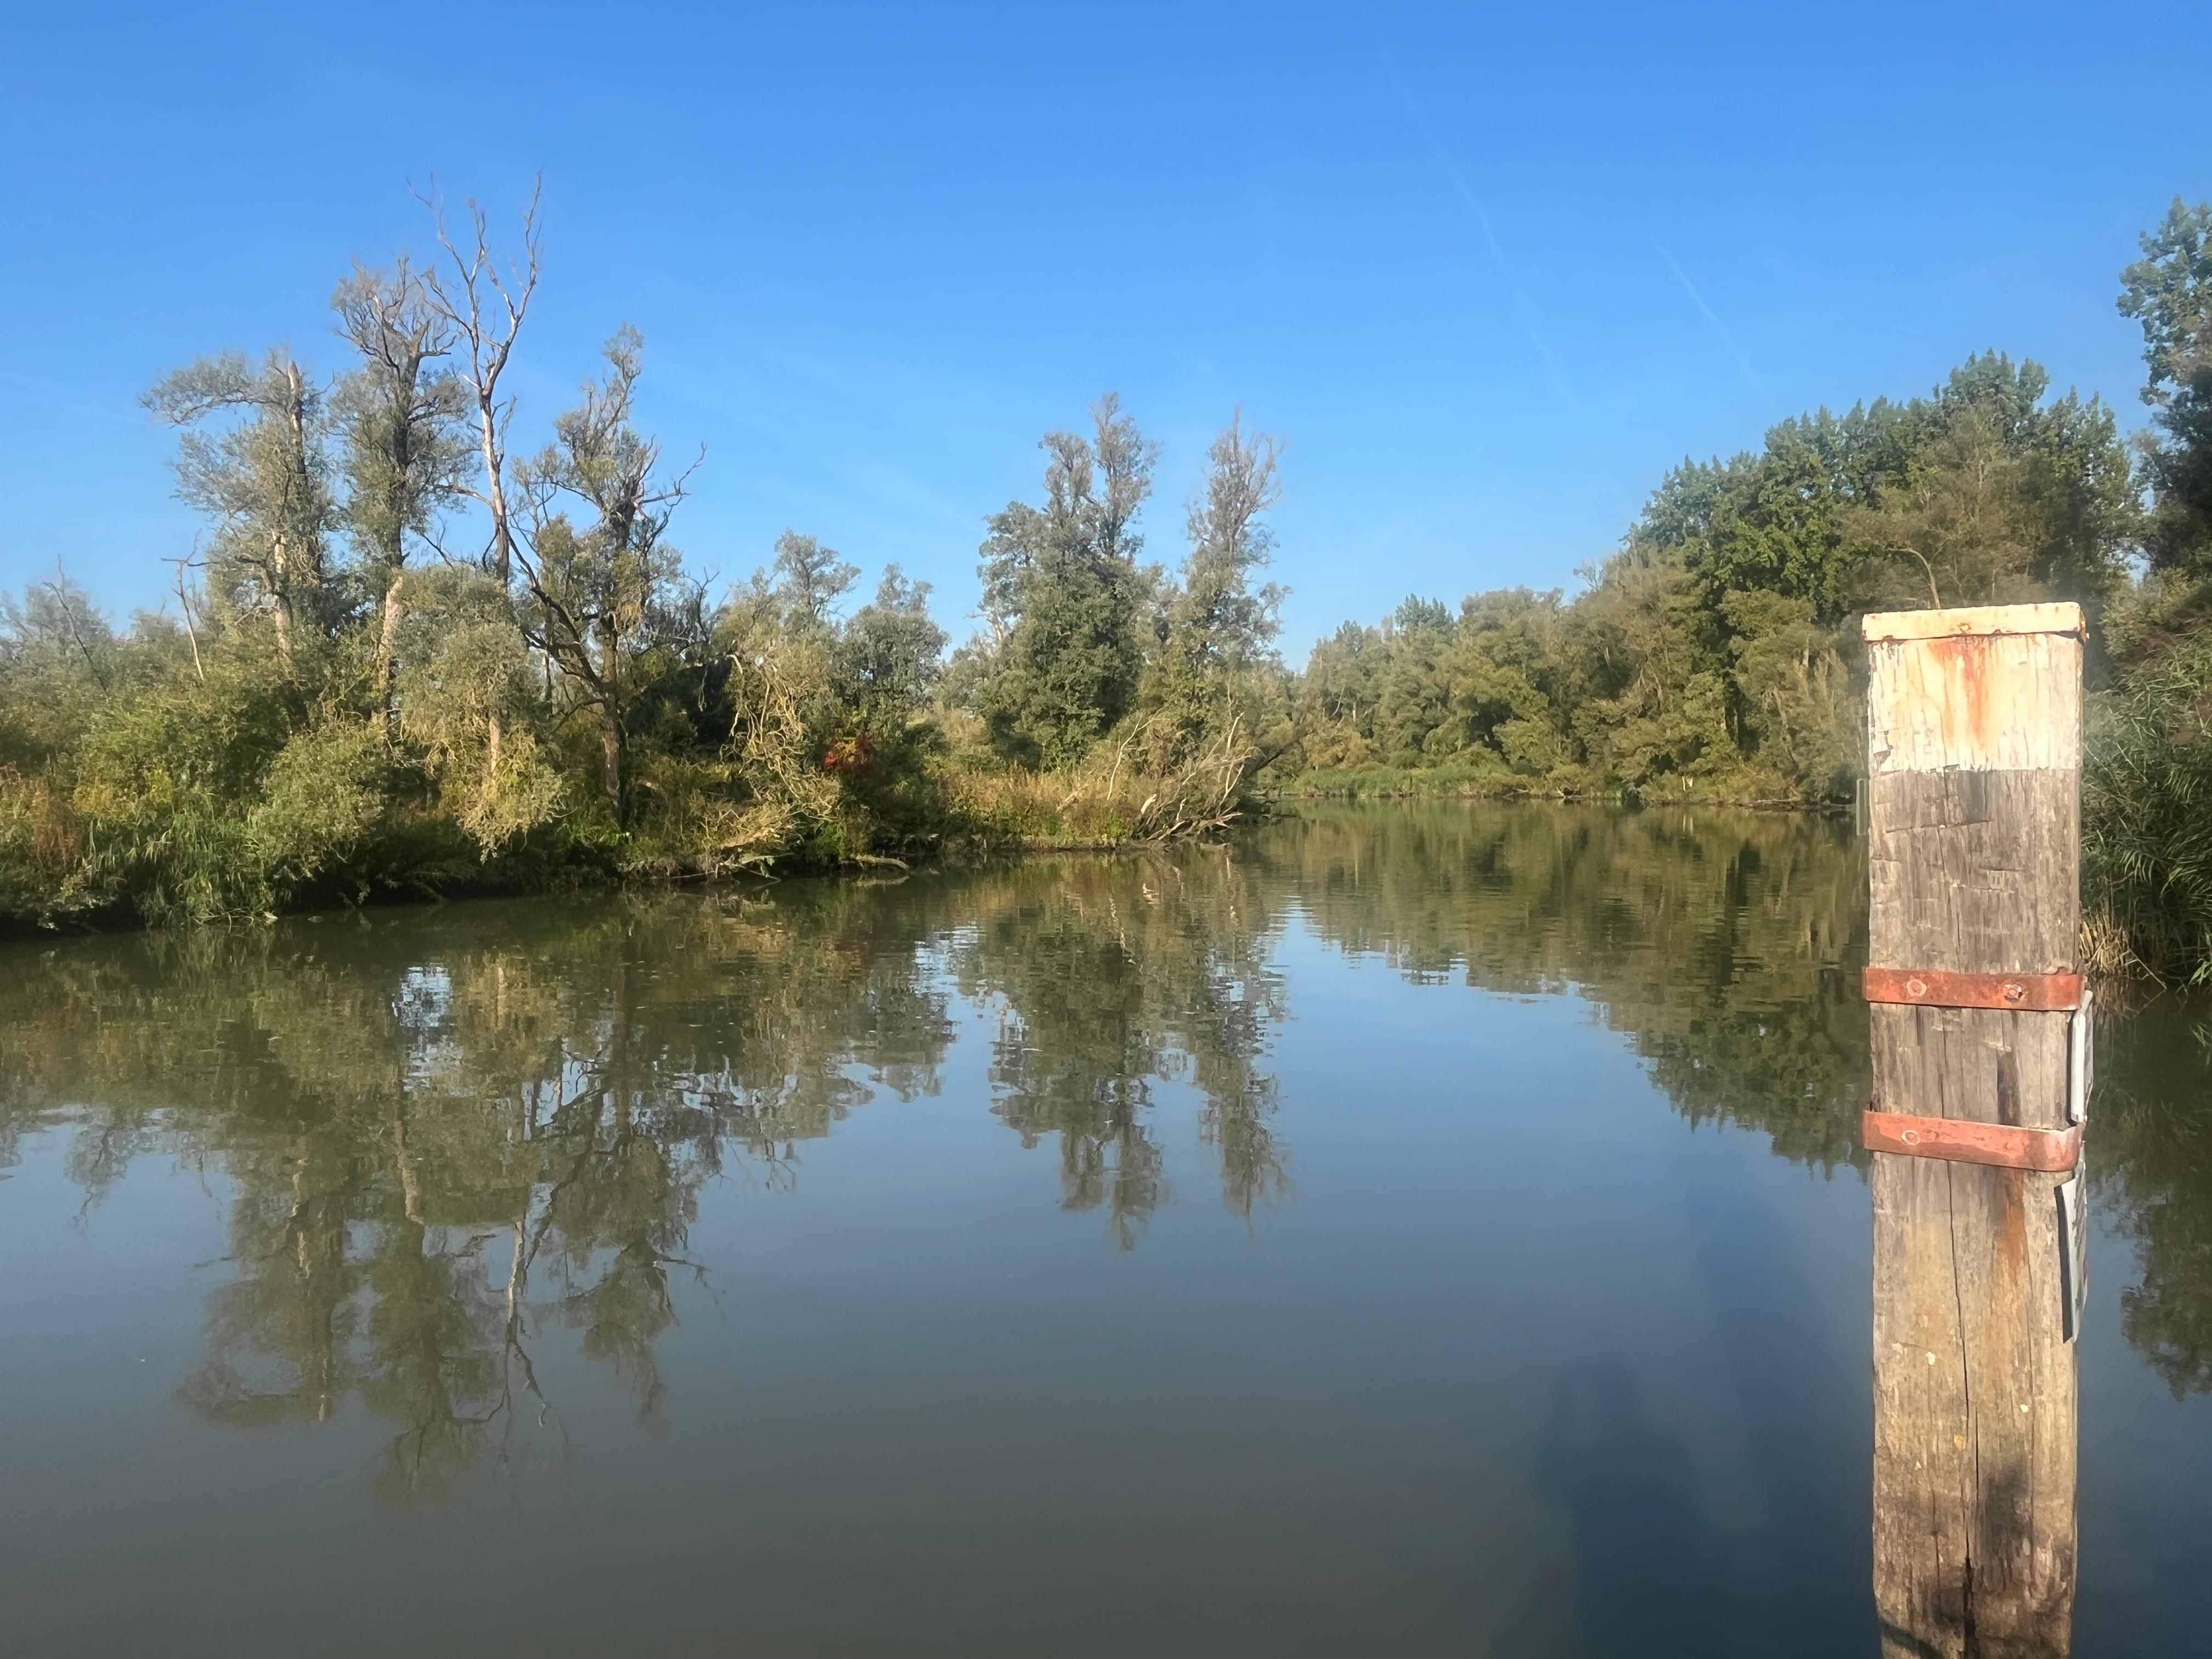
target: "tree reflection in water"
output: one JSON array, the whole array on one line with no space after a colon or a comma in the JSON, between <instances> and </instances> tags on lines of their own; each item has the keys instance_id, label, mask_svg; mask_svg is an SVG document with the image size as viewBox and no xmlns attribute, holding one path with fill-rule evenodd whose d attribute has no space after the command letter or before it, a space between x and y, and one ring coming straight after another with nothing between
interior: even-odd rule
<instances>
[{"instance_id":1,"label":"tree reflection in water","mask_svg":"<svg viewBox=\"0 0 2212 1659\"><path fill-rule=\"evenodd\" d=\"M1261 1066L1269 1028L1285 1015L1282 981L1270 962L1278 921L1255 867L1214 852L1189 860L1054 862L1021 866L979 887L971 918L954 936L950 958L962 994L1001 1010L990 1068L997 1114L1033 1146L1048 1134L1059 1137L1064 1201L1072 1209L1104 1208L1115 1241L1129 1249L1165 1193L1162 1156L1149 1121L1157 1082L1188 1079L1200 1093L1200 1137L1214 1153L1224 1200L1249 1223L1256 1206L1288 1190L1284 1154L1271 1129L1277 1080Z\"/></svg>"},{"instance_id":2,"label":"tree reflection in water","mask_svg":"<svg viewBox=\"0 0 2212 1659\"><path fill-rule=\"evenodd\" d=\"M0 1153L35 1127L76 1122L70 1168L94 1202L143 1151L172 1154L232 1180L228 1281L208 1297L207 1356L181 1394L208 1420L243 1427L327 1420L351 1396L391 1428L374 1482L395 1503L439 1498L472 1474L561 1447L565 1430L532 1363L532 1340L550 1325L570 1329L655 1425L665 1407L655 1343L676 1319L672 1275L710 1276L686 1251L702 1187L726 1173L788 1186L801 1147L883 1089L903 1100L938 1092L953 991L1002 1010L993 1077L1000 1115L1030 1144L1058 1135L1066 1204L1105 1209L1115 1239L1131 1245L1164 1191L1149 1113L1156 1079L1193 1080L1230 1203L1243 1214L1284 1184L1262 1051L1281 994L1267 963L1267 909L1218 850L1180 862L1085 860L885 886L799 884L765 893L491 906L295 921L264 931L70 942L0 992L0 1020L10 1031Z\"/></svg>"},{"instance_id":3,"label":"tree reflection in water","mask_svg":"<svg viewBox=\"0 0 2212 1659\"><path fill-rule=\"evenodd\" d=\"M2212 1024L2164 999L2128 1017L2100 1020L2100 1079L2093 1105L2091 1137L2085 1159L2092 1185L2092 1204L2112 1211L2117 1231L2136 1246L2137 1280L2120 1293L2123 1331L2177 1397L2212 1391L2212 1094L2204 1085L2208 1060L2212 1058Z\"/></svg>"},{"instance_id":4,"label":"tree reflection in water","mask_svg":"<svg viewBox=\"0 0 2212 1659\"><path fill-rule=\"evenodd\" d=\"M1274 887L1294 889L1321 934L1347 951L1376 952L1407 973L1510 994L1577 993L1592 1000L1609 1026L1629 1037L1675 1106L1693 1122L1723 1121L1767 1133L1780 1154L1826 1170L1865 1161L1856 1139L1865 1079L1866 1024L1856 977L1865 951L1864 863L1846 821L1812 816L1670 809L1628 811L1506 805L1422 805L1390 808L1310 808L1265 839Z\"/></svg>"},{"instance_id":5,"label":"tree reflection in water","mask_svg":"<svg viewBox=\"0 0 2212 1659\"><path fill-rule=\"evenodd\" d=\"M0 993L0 1160L38 1128L67 1127L70 1171L94 1203L145 1152L230 1181L228 1280L208 1297L206 1356L181 1393L209 1420L246 1426L326 1420L353 1398L389 1430L374 1483L394 1503L436 1499L480 1472L562 1452L566 1430L532 1356L542 1333L560 1327L617 1382L648 1427L668 1410L657 1346L677 1316L673 1280L713 1279L687 1241L709 1180L795 1182L802 1148L882 1091L905 1101L938 1092L959 1003L992 1013L991 1109L1030 1146L1056 1140L1062 1204L1102 1212L1111 1241L1132 1249L1168 1193L1156 1117L1163 1084L1188 1084L1221 1197L1248 1224L1290 1189L1268 1047L1288 1011L1277 945L1291 925L1420 978L1454 977L1492 992L1581 994L1630 1042L1682 1115L1764 1132L1778 1153L1833 1176L1857 1164L1866 1027L1853 980L1863 953L1864 871L1847 824L1805 817L1455 805L1307 810L1220 848L1118 860L1068 857L882 884L795 883L764 890L475 905L286 922L264 930L70 941L18 957ZM2166 1034L2117 1042L2098 1152L2100 1192L2142 1248L2143 1282L2126 1295L2127 1330L2179 1391L2212 1386L2212 1164L2194 1045Z\"/></svg>"}]
</instances>

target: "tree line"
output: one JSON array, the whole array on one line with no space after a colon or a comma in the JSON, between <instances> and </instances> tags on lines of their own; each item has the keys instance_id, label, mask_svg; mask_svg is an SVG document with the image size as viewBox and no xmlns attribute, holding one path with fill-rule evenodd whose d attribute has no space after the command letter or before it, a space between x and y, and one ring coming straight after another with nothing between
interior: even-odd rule
<instances>
[{"instance_id":1,"label":"tree line","mask_svg":"<svg viewBox=\"0 0 2212 1659\"><path fill-rule=\"evenodd\" d=\"M1306 760L1316 769L1457 768L1469 781L1563 794L1613 789L1808 801L1849 797L1862 750L1856 619L1869 611L2066 596L2102 612L2127 586L2133 479L2112 411L2072 395L2051 400L2041 368L1992 354L1971 359L1929 396L1807 416L1777 425L1759 453L1678 467L1664 479L1618 551L1590 572L1579 595L1511 589L1470 596L1454 611L1437 601L1411 598L1379 626L1346 625L1316 648L1303 684Z\"/></svg>"},{"instance_id":2,"label":"tree line","mask_svg":"<svg viewBox=\"0 0 2212 1659\"><path fill-rule=\"evenodd\" d=\"M1870 610L2072 599L2089 615L2094 716L2085 826L2093 960L2187 979L2212 968L2212 216L2178 200L2121 277L2120 309L2143 328L2150 424L2130 441L2106 404L2053 390L2043 368L1994 352L1969 358L1929 394L1784 421L1754 453L1677 466L1577 592L1493 590L1450 605L1417 595L1378 624L1345 623L1294 673L1274 650L1281 590L1267 580L1281 447L1234 418L1212 444L1188 503L1177 568L1147 561L1145 525L1162 453L1110 394L1080 429L1047 434L1041 493L987 518L975 633L952 650L927 588L892 567L857 605L858 568L812 537L787 532L751 579L710 594L673 539L699 460L675 465L636 416L645 343L626 325L537 449L518 445L507 373L544 270L534 203L505 259L477 208L453 226L434 203L434 257L353 271L331 302L344 369L324 378L286 349L202 358L154 386L147 410L178 431L178 491L206 520L196 553L175 559L174 605L116 630L64 576L32 584L0 611L0 919L203 920L370 896L907 860L962 845L1164 838L1220 828L1255 792L1592 794L1820 805L1850 799L1862 763L1863 670L1856 619Z\"/></svg>"},{"instance_id":3,"label":"tree line","mask_svg":"<svg viewBox=\"0 0 2212 1659\"><path fill-rule=\"evenodd\" d=\"M64 575L33 583L0 609L0 920L52 924L74 918L200 921L374 896L902 860L958 844L1158 839L1203 832L1232 817L1269 732L1288 730L1287 681L1273 647L1279 591L1265 583L1279 447L1234 418L1211 447L1188 513L1188 548L1177 570L1146 562L1140 527L1161 453L1109 394L1082 431L1048 433L1042 501L1013 502L987 522L981 629L951 657L924 584L891 566L857 605L858 568L813 537L790 531L750 579L710 593L674 539L700 459L678 463L637 416L645 342L626 324L606 341L600 368L533 449L519 442L509 373L544 271L542 226L533 201L507 258L473 203L458 226L433 202L435 257L352 271L331 300L343 368L325 375L286 348L205 356L160 380L143 398L150 416L177 431L176 490L205 522L194 553L175 559L174 602L118 631Z\"/></svg>"},{"instance_id":4,"label":"tree line","mask_svg":"<svg viewBox=\"0 0 2212 1659\"><path fill-rule=\"evenodd\" d=\"M1664 478L1616 551L1590 569L1576 595L1513 588L1470 595L1454 608L1416 595L1377 624L1347 623L1316 646L1295 690L1297 787L1309 793L1619 794L1813 805L1850 799L1863 765L1864 668L1856 623L1869 611L2075 599L2087 615L2092 710L2085 817L2090 955L2099 964L2193 980L2212 971L2212 205L2176 203L2122 275L2119 309L2143 328L2151 422L2130 443L2100 399L2053 394L2043 368L1994 353L1971 357L1926 396L1816 412L1776 425L1756 452L1678 466Z\"/></svg>"}]
</instances>

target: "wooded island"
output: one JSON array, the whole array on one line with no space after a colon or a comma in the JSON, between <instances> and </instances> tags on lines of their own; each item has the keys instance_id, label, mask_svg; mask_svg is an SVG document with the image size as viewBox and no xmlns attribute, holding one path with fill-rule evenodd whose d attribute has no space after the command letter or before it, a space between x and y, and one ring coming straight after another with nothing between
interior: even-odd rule
<instances>
[{"instance_id":1,"label":"wooded island","mask_svg":"<svg viewBox=\"0 0 2212 1659\"><path fill-rule=\"evenodd\" d=\"M2075 600L2089 618L2084 902L2090 963L2185 981L2212 974L2212 204L2175 204L2122 276L2120 308L2144 328L2150 425L2131 445L2100 400L2052 395L2042 368L1994 352L1969 359L1929 394L1784 421L1755 453L1677 467L1575 596L1510 588L1445 604L1414 597L1379 624L1346 623L1294 672L1274 648L1279 590L1267 583L1279 446L1231 418L1191 488L1179 559L1150 562L1144 526L1161 453L1109 394L1080 431L1048 434L1041 495L987 518L976 632L957 648L896 566L855 605L856 568L811 536L787 532L767 569L710 594L676 546L690 472L635 423L644 342L625 325L608 341L602 370L535 447L515 437L505 374L544 269L534 210L504 249L479 211L436 222L435 255L352 273L332 298L346 367L330 376L283 351L202 358L148 392L149 414L179 429L178 488L208 522L196 553L179 550L173 603L118 631L62 574L8 598L0 628L0 921L19 927L111 921L189 922L376 898L872 864L996 846L1118 842L1210 832L1268 789L1334 793L1528 793L1826 805L1851 799L1864 762L1860 616L1910 607Z\"/></svg>"}]
</instances>

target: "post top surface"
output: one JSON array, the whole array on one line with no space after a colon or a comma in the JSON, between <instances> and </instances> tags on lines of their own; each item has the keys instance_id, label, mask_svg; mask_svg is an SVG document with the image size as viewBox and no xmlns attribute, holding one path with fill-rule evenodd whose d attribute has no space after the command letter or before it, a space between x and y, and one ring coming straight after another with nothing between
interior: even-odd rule
<instances>
[{"instance_id":1,"label":"post top surface","mask_svg":"<svg viewBox=\"0 0 2212 1659\"><path fill-rule=\"evenodd\" d=\"M1863 636L1868 642L1958 637L2055 634L2080 635L2085 628L2081 607L2073 602L1914 611L1867 615L1863 621Z\"/></svg>"}]
</instances>

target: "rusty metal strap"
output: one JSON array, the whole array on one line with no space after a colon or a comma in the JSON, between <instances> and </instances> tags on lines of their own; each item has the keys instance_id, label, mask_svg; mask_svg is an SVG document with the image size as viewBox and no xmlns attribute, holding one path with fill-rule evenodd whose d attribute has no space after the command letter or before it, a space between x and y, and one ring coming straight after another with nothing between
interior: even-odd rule
<instances>
[{"instance_id":1,"label":"rusty metal strap","mask_svg":"<svg viewBox=\"0 0 2212 1659\"><path fill-rule=\"evenodd\" d=\"M2081 1006L2084 980L2079 973L2007 974L1954 972L1869 966L1863 972L1863 995L1869 1002L1948 1007L2070 1012Z\"/></svg>"},{"instance_id":2,"label":"rusty metal strap","mask_svg":"<svg viewBox=\"0 0 2212 1659\"><path fill-rule=\"evenodd\" d=\"M1976 1121L1911 1115L1869 1109L1863 1116L1863 1143L1869 1151L2044 1172L2069 1172L2079 1164L2083 1127L2079 1122L2062 1130L2044 1130Z\"/></svg>"}]
</instances>

